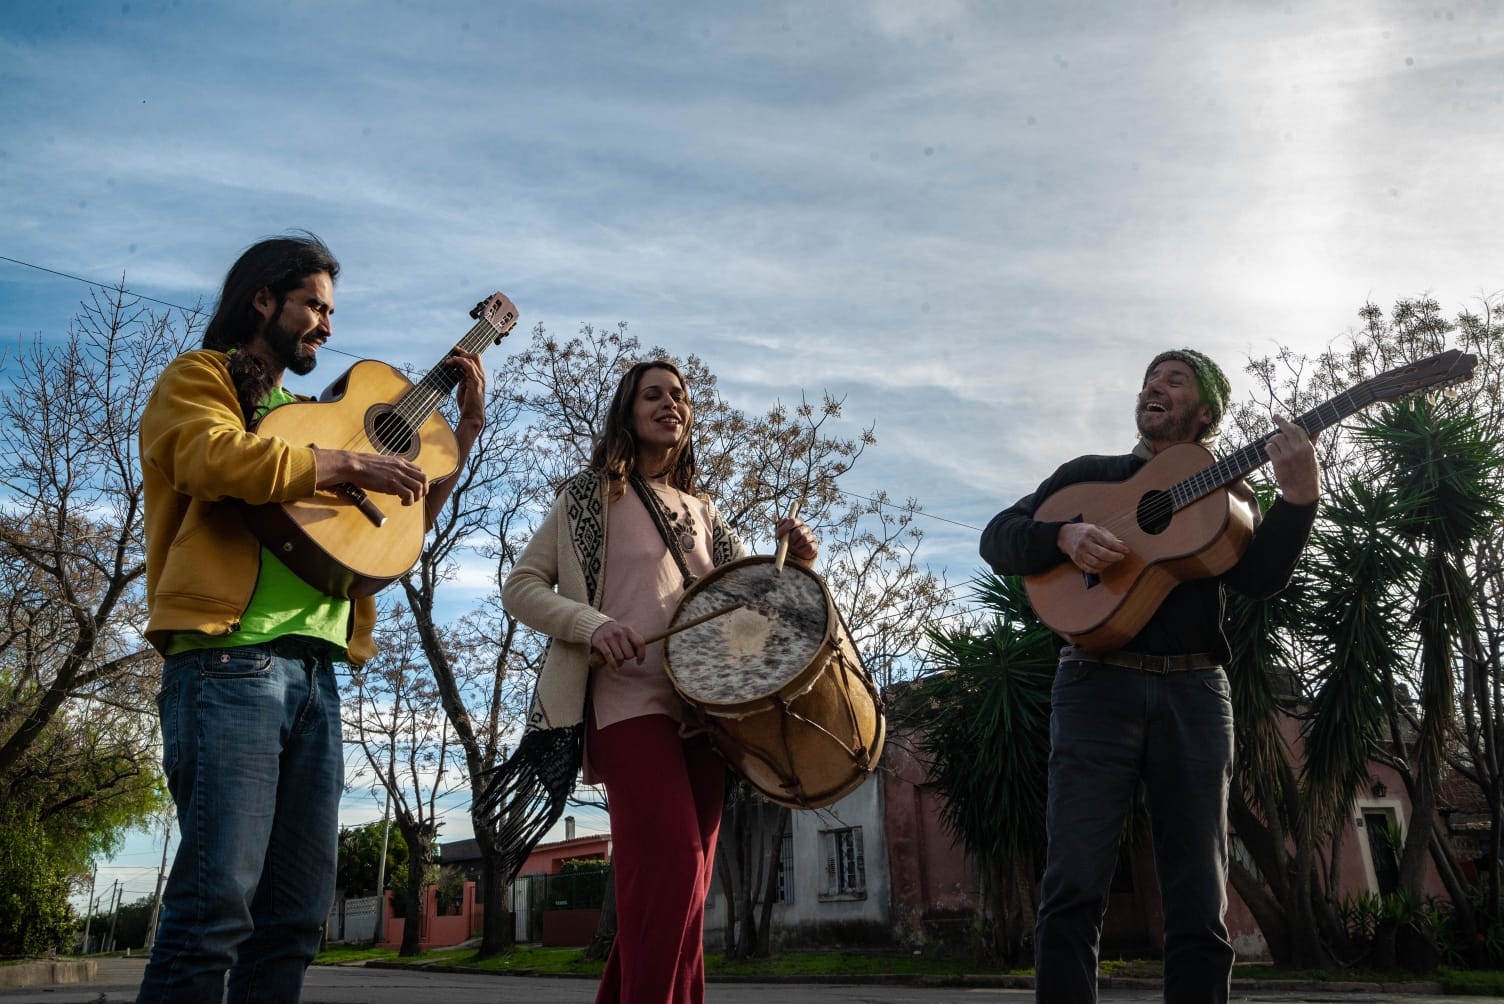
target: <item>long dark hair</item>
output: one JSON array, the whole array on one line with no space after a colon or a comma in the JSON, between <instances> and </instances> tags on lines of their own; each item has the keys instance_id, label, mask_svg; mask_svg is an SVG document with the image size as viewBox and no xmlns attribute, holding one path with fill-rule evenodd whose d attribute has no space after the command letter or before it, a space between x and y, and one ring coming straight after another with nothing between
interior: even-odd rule
<instances>
[{"instance_id":1,"label":"long dark hair","mask_svg":"<svg viewBox=\"0 0 1504 1004\"><path fill-rule=\"evenodd\" d=\"M636 472L639 445L633 426L633 411L642 376L652 369L663 369L675 375L688 396L687 383L676 365L666 360L651 360L634 364L622 377L609 406L604 432L594 445L589 468L607 474L614 494L624 491L627 478ZM670 455L667 476L670 484L688 494L692 494L697 467L693 445L694 412L691 406L689 419L678 444ZM656 476L659 472L642 472Z\"/></svg>"},{"instance_id":2,"label":"long dark hair","mask_svg":"<svg viewBox=\"0 0 1504 1004\"><path fill-rule=\"evenodd\" d=\"M258 242L243 252L227 273L217 307L204 332L203 348L230 353L229 368L247 425L252 424L257 407L276 381L266 361L254 354L240 351L260 329L264 320L253 305L256 295L265 288L275 297L279 312L288 293L300 287L308 276L326 272L332 282L338 278L339 264L325 244L314 234L304 231Z\"/></svg>"}]
</instances>

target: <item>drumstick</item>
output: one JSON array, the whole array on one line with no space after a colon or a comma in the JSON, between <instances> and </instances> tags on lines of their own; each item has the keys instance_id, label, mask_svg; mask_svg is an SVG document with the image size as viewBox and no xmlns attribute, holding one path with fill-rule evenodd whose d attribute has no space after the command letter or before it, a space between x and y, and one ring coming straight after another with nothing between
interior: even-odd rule
<instances>
[{"instance_id":1,"label":"drumstick","mask_svg":"<svg viewBox=\"0 0 1504 1004\"><path fill-rule=\"evenodd\" d=\"M779 542L775 553L774 568L774 575L781 575L787 554L789 543L788 535L785 535ZM792 520L797 517L801 504L797 498L790 507L787 518Z\"/></svg>"},{"instance_id":2,"label":"drumstick","mask_svg":"<svg viewBox=\"0 0 1504 1004\"><path fill-rule=\"evenodd\" d=\"M650 645L665 638L741 608L745 606L745 601L738 601L691 619L680 624L674 625L663 631L654 634L644 639L644 645ZM604 663L604 657L597 651L592 650L588 664L593 668L597 667Z\"/></svg>"}]
</instances>

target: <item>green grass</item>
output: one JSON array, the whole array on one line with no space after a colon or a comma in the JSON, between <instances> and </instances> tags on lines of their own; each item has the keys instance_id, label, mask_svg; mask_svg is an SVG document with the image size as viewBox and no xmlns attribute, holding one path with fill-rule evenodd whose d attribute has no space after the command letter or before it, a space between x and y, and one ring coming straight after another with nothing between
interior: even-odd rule
<instances>
[{"instance_id":1,"label":"green grass","mask_svg":"<svg viewBox=\"0 0 1504 1004\"><path fill-rule=\"evenodd\" d=\"M706 973L712 977L767 977L905 975L948 977L972 974L1030 975L1030 968L1004 970L967 961L887 952L786 952L767 959L728 960L717 954L706 955ZM338 946L321 953L315 962L330 965L374 960L419 966L439 965L502 973L599 977L604 964L585 960L581 949L520 946L483 960L471 949L448 949L427 952L409 959L399 959L394 950ZM1297 970L1262 964L1235 965L1233 979L1366 982L1440 981L1448 994L1504 997L1504 972L1443 970L1425 974L1382 972L1366 970ZM1103 977L1157 979L1162 976L1162 963L1156 959L1103 959L1099 967Z\"/></svg>"},{"instance_id":2,"label":"green grass","mask_svg":"<svg viewBox=\"0 0 1504 1004\"><path fill-rule=\"evenodd\" d=\"M1443 991L1449 994L1477 996L1504 996L1504 971L1460 971L1442 967L1436 975L1443 985Z\"/></svg>"}]
</instances>

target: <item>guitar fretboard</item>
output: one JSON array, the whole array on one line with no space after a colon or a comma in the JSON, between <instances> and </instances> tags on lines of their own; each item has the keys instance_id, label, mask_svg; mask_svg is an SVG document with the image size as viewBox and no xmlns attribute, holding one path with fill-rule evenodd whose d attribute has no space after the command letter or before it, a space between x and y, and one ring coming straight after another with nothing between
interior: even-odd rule
<instances>
[{"instance_id":1,"label":"guitar fretboard","mask_svg":"<svg viewBox=\"0 0 1504 1004\"><path fill-rule=\"evenodd\" d=\"M1267 444L1273 432L1176 483L1169 489L1173 510L1177 511L1218 489L1239 479L1268 462ZM1365 407L1376 399L1374 393L1363 384L1333 398L1294 419L1294 423L1310 435L1335 424Z\"/></svg>"},{"instance_id":2,"label":"guitar fretboard","mask_svg":"<svg viewBox=\"0 0 1504 1004\"><path fill-rule=\"evenodd\" d=\"M461 380L461 371L458 366L442 361L431 369L395 403L393 410L412 428L417 426L451 393ZM458 343L459 348L472 353L479 353L498 341L506 334L515 318L510 311L500 311L501 316L495 319L483 313L477 322Z\"/></svg>"}]
</instances>

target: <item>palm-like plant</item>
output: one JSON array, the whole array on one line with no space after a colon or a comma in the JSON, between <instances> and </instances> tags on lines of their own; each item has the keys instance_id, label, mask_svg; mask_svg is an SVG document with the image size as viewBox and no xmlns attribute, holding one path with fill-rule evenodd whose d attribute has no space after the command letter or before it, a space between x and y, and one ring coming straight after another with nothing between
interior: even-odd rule
<instances>
[{"instance_id":1,"label":"palm-like plant","mask_svg":"<svg viewBox=\"0 0 1504 1004\"><path fill-rule=\"evenodd\" d=\"M939 671L916 684L915 693L921 748L935 786L945 801L941 819L982 871L992 924L991 948L1009 962L1024 955L1033 929L1033 890L1045 843L1044 822L1050 693L1056 661L1055 641L1030 608L1020 579L989 574L975 580L977 600L992 617L987 628L930 629L929 637Z\"/></svg>"},{"instance_id":2,"label":"palm-like plant","mask_svg":"<svg viewBox=\"0 0 1504 1004\"><path fill-rule=\"evenodd\" d=\"M1387 706L1385 753L1399 769L1411 802L1411 815L1399 861L1401 887L1420 896L1427 857L1435 842L1442 856L1440 871L1466 926L1471 928L1470 906L1443 843L1434 840L1434 822L1446 753L1457 729L1455 686L1463 643L1477 631L1478 611L1469 564L1479 542L1495 531L1504 505L1504 450L1481 416L1467 410L1419 400L1411 407L1390 407L1358 434L1372 449L1381 486L1396 501L1395 544L1414 555L1415 573L1407 603L1405 627L1412 641L1401 673L1408 676L1417 696L1413 713L1397 700Z\"/></svg>"},{"instance_id":3,"label":"palm-like plant","mask_svg":"<svg viewBox=\"0 0 1504 1004\"><path fill-rule=\"evenodd\" d=\"M1341 832L1368 780L1370 760L1381 759L1400 770L1413 805L1401 865L1401 885L1420 895L1427 849L1432 846L1441 765L1455 722L1453 694L1458 640L1470 634L1476 614L1466 565L1479 538L1495 528L1501 504L1499 445L1466 410L1420 402L1386 409L1353 432L1363 449L1361 466L1328 485L1321 518L1294 586L1272 602L1233 599L1228 624L1233 650L1234 703L1238 725L1240 789L1233 798L1232 819L1259 872L1233 867L1233 883L1258 918L1275 959L1305 965L1334 960L1343 941L1337 882ZM1280 713L1270 681L1282 667L1300 674L1302 761L1297 768L1279 736ZM1317 852L1329 854L1324 875L1317 872ZM1466 904L1465 890L1458 884L1452 898Z\"/></svg>"}]
</instances>

